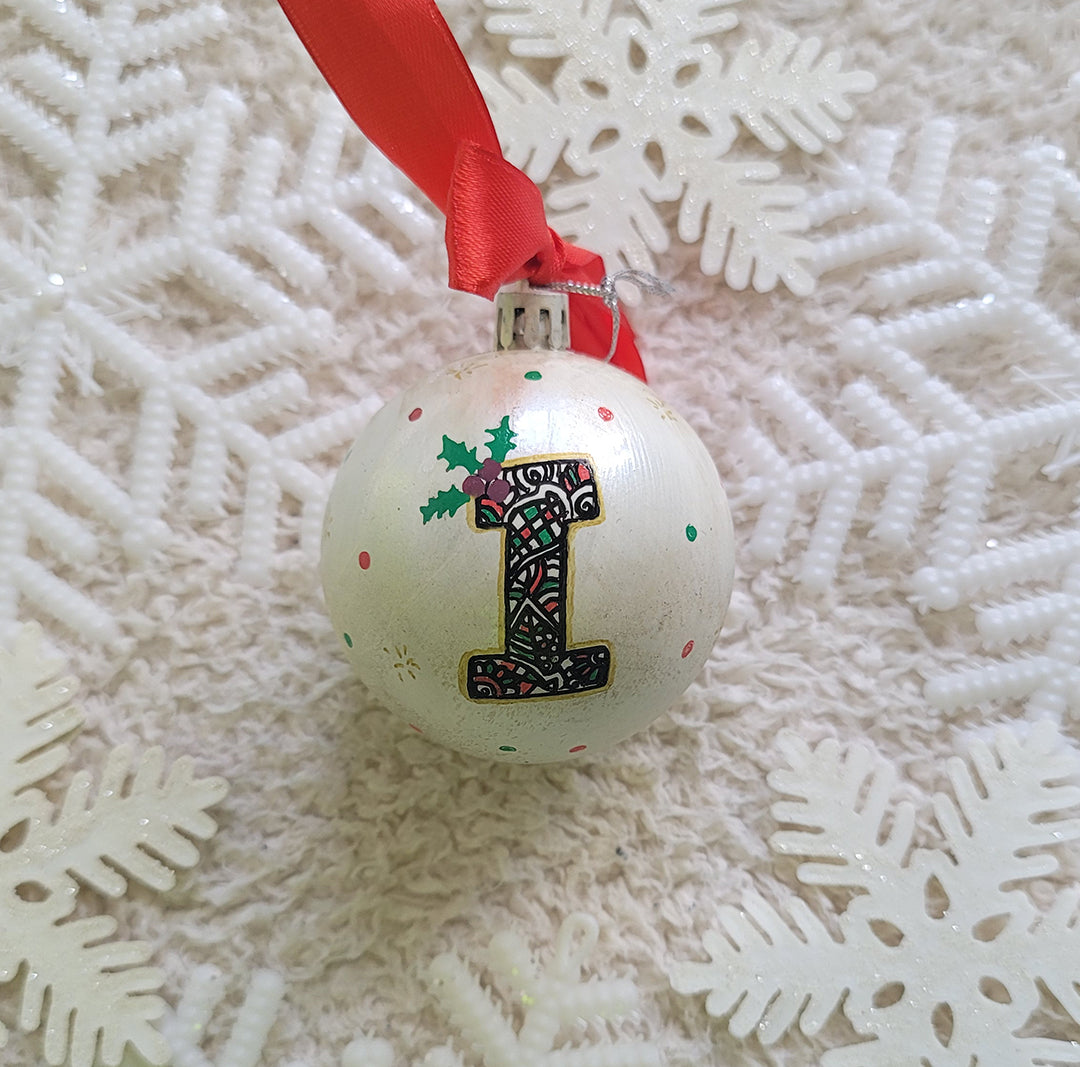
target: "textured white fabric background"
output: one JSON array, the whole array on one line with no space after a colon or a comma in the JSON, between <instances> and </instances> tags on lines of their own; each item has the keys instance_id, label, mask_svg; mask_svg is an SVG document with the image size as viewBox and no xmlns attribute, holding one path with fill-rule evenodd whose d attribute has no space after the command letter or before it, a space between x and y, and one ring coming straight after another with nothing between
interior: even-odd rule
<instances>
[{"instance_id":1,"label":"textured white fabric background","mask_svg":"<svg viewBox=\"0 0 1080 1067\"><path fill-rule=\"evenodd\" d=\"M109 907L127 933L152 940L173 1002L195 964L212 963L224 972L235 1001L253 967L272 967L286 980L286 1003L268 1040L265 1063L333 1064L358 1032L390 1038L405 1063L452 1037L422 978L427 961L448 948L474 959L495 931L513 927L545 952L566 913L585 909L601 918L596 973L633 976L644 999L630 1030L654 1039L672 1064L811 1064L851 1035L839 1021L818 1041L794 1035L768 1050L706 1016L701 997L676 997L665 974L673 960L702 959L701 939L719 908L752 887L774 902L798 895L827 912L829 892L799 886L791 860L776 860L766 842L776 828L765 774L783 764L776 733L787 727L807 741L867 739L902 773L898 793L920 804L919 832L934 839L926 795L945 783L944 761L989 724L1025 719L1024 694L947 712L926 698L925 680L988 657L975 629L973 603L921 616L909 600L911 575L927 562L943 478L932 479L924 510L903 548L880 547L870 537L881 486L860 502L834 580L815 591L796 581L821 496L803 496L777 561L761 561L748 550L759 511L739 504L748 456L732 443L751 425L796 459L806 459L795 427L763 411L760 386L776 374L836 425L839 392L859 375L837 344L855 313L875 313L866 282L889 256L826 273L811 297L733 291L698 270L698 250L675 243L657 266L678 288L669 303L645 303L633 313L653 387L698 430L733 492L739 562L729 621L703 676L651 729L599 760L542 768L497 766L432 748L374 705L349 677L322 608L313 561L299 548L300 510L286 492L280 528L264 562L238 567L249 464L233 457L217 517L194 518L185 492L196 434L182 416L162 508L172 537L146 560L124 554L123 526L88 517L100 544L96 558L73 563L35 544L27 551L116 622L114 639L100 643L26 598L11 618L40 621L81 679L89 724L74 745L77 763L94 768L114 744L157 745L232 783L200 865L164 896L137 889ZM958 131L942 211L956 208L966 181L989 177L1014 197L1030 177L1023 153L1044 142L1061 148L1067 168L1079 160L1078 4L911 0L859 3L747 0L731 37L819 36L877 79L830 160L815 165L792 151L783 162L819 194L879 126L900 132L899 189L912 162L911 147L929 120L946 115ZM329 271L315 291L288 293L301 310L325 308L334 320L322 336L268 353L270 367L295 367L308 385L292 411L271 411L259 426L268 436L392 391L488 343L491 309L480 300L447 291L439 225L414 238L363 206L355 215L406 263L411 282L392 293L313 227L295 228ZM282 189L300 178L323 82L273 3L234 2L221 36L182 53L174 106L200 106L220 87L243 101L224 148L225 201L255 139L269 135L283 147ZM982 411L1022 409L1044 394L1010 373L1021 360L1073 398L1080 373L1024 348L1024 338L1002 329L974 339L960 334L919 357ZM169 361L244 331L255 318L188 270L141 293L141 306L115 309L142 342ZM54 409L53 431L121 485L128 485L143 389L98 360L96 396L68 375ZM1067 522L1077 494L1075 467L1053 482L1038 473L1055 452L1052 447L1003 459L975 528L983 542L1037 534ZM190 148L104 182L93 239L106 250L167 226ZM1076 334L1079 272L1075 221L1058 211L1036 300ZM0 157L4 194L46 229L57 184L8 143ZM503 40L483 32L481 5L456 1L445 10L471 61L493 72L510 60ZM0 45L15 55L38 32L10 8L0 26ZM0 367L3 423L13 425L18 366ZM338 440L304 460L319 476L330 476L346 446ZM37 1063L36 1037L13 1036L0 1061ZM260 378L254 363L211 387L225 393ZM9 212L5 239L34 246L34 223L17 232ZM349 135L343 171L361 158L362 141ZM1076 855L1064 858L1063 881L1080 874ZM990 245L1001 256L1007 236L1003 222ZM73 495L61 484L50 492L66 508Z\"/></svg>"}]
</instances>

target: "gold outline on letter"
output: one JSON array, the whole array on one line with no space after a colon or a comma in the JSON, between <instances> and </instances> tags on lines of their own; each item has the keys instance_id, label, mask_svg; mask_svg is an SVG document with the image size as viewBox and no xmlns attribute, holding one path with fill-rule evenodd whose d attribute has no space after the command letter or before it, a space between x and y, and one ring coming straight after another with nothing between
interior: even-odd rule
<instances>
[{"instance_id":1,"label":"gold outline on letter","mask_svg":"<svg viewBox=\"0 0 1080 1067\"><path fill-rule=\"evenodd\" d=\"M572 644L573 593L576 577L574 539L579 528L599 525L606 519L602 488L596 476L596 465L592 456L581 451L564 453L535 455L502 464L503 469L532 463L566 459L586 460L590 468L597 494L599 509L596 518L571 522L567 538L566 650L601 645L609 650L610 663L607 681L604 686L582 692L550 694L519 698L523 701L536 703L604 693L611 686L616 670L615 652L609 642L600 639ZM499 611L498 632L501 645L494 649L479 649L466 652L459 662L459 690L469 703L512 705L517 701L500 698L478 698L469 696L467 690L467 672L469 658L480 655L497 655L506 653L505 615L505 539L507 531L505 525L500 525L498 593ZM480 529L475 522L476 498L471 498L467 506L467 520L473 533L490 534L491 529Z\"/></svg>"}]
</instances>

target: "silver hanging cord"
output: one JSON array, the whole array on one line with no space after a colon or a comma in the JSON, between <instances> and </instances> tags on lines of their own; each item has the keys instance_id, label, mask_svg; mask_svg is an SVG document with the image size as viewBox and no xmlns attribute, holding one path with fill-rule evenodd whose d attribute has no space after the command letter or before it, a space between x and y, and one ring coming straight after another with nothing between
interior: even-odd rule
<instances>
[{"instance_id":1,"label":"silver hanging cord","mask_svg":"<svg viewBox=\"0 0 1080 1067\"><path fill-rule=\"evenodd\" d=\"M539 289L600 298L612 313L612 336L610 348L604 362L610 362L614 356L617 346L621 322L621 312L616 287L619 281L629 282L645 293L652 295L669 296L675 292L674 287L652 274L634 269L626 269L604 277L598 285L573 282L560 282L534 286Z\"/></svg>"}]
</instances>

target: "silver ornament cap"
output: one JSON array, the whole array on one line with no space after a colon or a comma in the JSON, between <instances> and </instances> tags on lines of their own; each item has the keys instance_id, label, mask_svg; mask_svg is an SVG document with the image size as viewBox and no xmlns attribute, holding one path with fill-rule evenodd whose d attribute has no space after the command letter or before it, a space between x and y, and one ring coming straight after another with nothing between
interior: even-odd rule
<instances>
[{"instance_id":1,"label":"silver ornament cap","mask_svg":"<svg viewBox=\"0 0 1080 1067\"><path fill-rule=\"evenodd\" d=\"M565 351L569 349L569 302L567 293L557 291L532 289L525 282L501 291L496 296L496 327L495 350Z\"/></svg>"}]
</instances>

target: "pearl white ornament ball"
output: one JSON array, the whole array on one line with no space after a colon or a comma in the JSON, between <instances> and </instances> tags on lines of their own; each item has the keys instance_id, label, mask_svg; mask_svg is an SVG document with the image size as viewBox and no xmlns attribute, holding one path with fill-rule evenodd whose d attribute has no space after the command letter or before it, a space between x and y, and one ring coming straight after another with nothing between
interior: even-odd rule
<instances>
[{"instance_id":1,"label":"pearl white ornament ball","mask_svg":"<svg viewBox=\"0 0 1080 1067\"><path fill-rule=\"evenodd\" d=\"M374 696L425 738L476 756L522 763L542 763L598 753L646 726L676 700L702 668L718 636L731 592L734 552L729 508L712 459L690 426L636 377L594 359L561 351L500 351L463 360L409 388L377 413L350 450L333 486L324 523L322 578L330 616L358 676Z\"/></svg>"}]
</instances>

